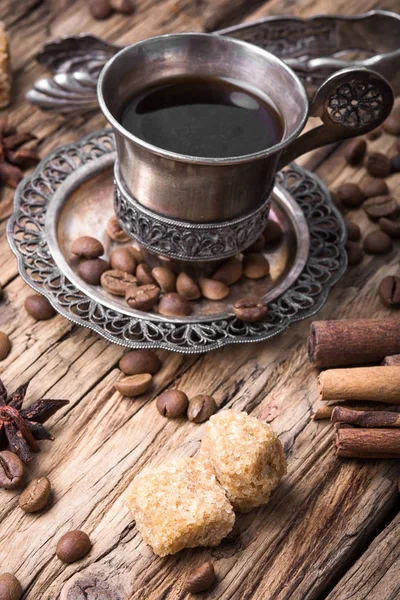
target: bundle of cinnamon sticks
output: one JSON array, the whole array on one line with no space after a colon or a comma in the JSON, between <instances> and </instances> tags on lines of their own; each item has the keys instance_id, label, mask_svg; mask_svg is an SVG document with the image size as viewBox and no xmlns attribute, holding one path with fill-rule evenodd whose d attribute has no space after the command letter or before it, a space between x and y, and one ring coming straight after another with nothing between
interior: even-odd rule
<instances>
[{"instance_id":1,"label":"bundle of cinnamon sticks","mask_svg":"<svg viewBox=\"0 0 400 600\"><path fill-rule=\"evenodd\" d=\"M400 458L400 320L357 319L359 320L319 321L312 324L308 347L310 361L317 366L329 369L320 373L318 380L319 397L326 405L318 409L314 415L314 419L330 418L335 425L335 441L336 455L344 457L371 458ZM380 362L380 366L348 367L348 365L356 365ZM345 368L329 368L329 367L347 366Z\"/></svg>"}]
</instances>

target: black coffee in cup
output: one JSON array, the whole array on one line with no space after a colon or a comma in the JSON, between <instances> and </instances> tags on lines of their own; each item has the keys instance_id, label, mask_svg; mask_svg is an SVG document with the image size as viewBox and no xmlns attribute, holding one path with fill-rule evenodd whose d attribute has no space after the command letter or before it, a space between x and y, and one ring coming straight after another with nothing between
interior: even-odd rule
<instances>
[{"instance_id":1,"label":"black coffee in cup","mask_svg":"<svg viewBox=\"0 0 400 600\"><path fill-rule=\"evenodd\" d=\"M236 81L211 77L178 76L161 82L157 85L146 88L130 100L122 112L121 123L126 130L143 140L162 149L194 157L221 158L242 156L262 151L277 144L283 137L283 122L277 111L267 100L249 90Z\"/></svg>"}]
</instances>

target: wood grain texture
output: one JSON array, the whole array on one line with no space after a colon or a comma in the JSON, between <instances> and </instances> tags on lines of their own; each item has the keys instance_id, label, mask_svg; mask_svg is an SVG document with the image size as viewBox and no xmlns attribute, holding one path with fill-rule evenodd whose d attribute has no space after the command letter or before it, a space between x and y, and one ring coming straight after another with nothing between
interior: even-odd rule
<instances>
[{"instance_id":1,"label":"wood grain texture","mask_svg":"<svg viewBox=\"0 0 400 600\"><path fill-rule=\"evenodd\" d=\"M283 336L263 344L235 346L202 356L185 357L160 351L163 366L148 394L136 400L123 399L112 387L120 374L116 367L123 350L58 316L47 322L35 322L23 309L24 298L31 292L17 275L17 266L5 239L5 221L11 210L12 192L0 191L0 280L5 290L0 306L0 329L10 334L13 345L11 354L0 366L0 375L10 390L30 378L28 402L41 396L67 398L72 402L48 422L56 441L41 443L42 450L28 470L30 478L47 474L53 483L54 497L51 508L43 514L26 515L18 507L18 493L0 491L0 570L15 572L25 588L25 600L54 600L73 576L96 574L119 586L128 600L178 600L187 597L182 588L187 573L206 559L214 561L220 582L207 598L226 600L323 600L333 587L329 600L356 598L395 598L400 584L394 545L398 537L398 518L373 542L375 534L398 504L397 480L400 474L399 461L340 460L334 457L331 425L309 420L318 403L316 372L307 361L306 342L310 321L299 323ZM246 410L271 423L285 445L289 466L288 475L267 506L239 517L234 531L218 548L184 551L174 557L159 559L142 543L123 501L132 478L147 464L156 464L177 456L195 454L204 428L182 420L168 421L157 413L154 400L166 387L177 386L192 396L201 392L213 394L220 408L233 407ZM28 0L24 2L1 0L0 17L6 20L10 34L15 80L13 105L7 111L13 123L38 135L42 155L105 124L100 115L66 117L43 113L24 102L24 93L44 71L32 58L47 39L87 30L113 42L128 43L161 32L210 29L268 14L293 14L307 16L324 12L352 14L378 6L376 0L320 1L260 0L136 0L136 13L129 19L118 14L103 22L91 20L86 2L75 0ZM348 271L319 314L320 319L394 316L378 300L377 287L383 275L399 273L398 247L384 257L366 257L361 266ZM365 169L354 169L345 163L340 146L302 158L332 189L345 181L362 181L366 176ZM79 563L65 567L55 556L55 547L60 535L73 528L85 529L95 543L90 554ZM370 144L370 149L394 154L395 138L386 135ZM365 233L375 228L360 209L351 214ZM387 180L394 195L400 198L400 174ZM383 0L378 8L396 9L396 0Z\"/></svg>"}]
</instances>

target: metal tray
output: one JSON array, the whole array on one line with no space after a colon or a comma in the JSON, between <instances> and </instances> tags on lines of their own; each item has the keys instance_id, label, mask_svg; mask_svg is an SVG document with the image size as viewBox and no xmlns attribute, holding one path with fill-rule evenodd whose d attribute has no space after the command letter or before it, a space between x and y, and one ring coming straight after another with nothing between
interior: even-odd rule
<instances>
[{"instance_id":1,"label":"metal tray","mask_svg":"<svg viewBox=\"0 0 400 600\"><path fill-rule=\"evenodd\" d=\"M75 322L96 331L110 341L130 348L155 347L187 353L196 353L214 349L227 344L265 340L284 331L291 323L312 315L324 304L330 288L340 277L346 269L345 232L343 220L331 202L326 188L314 175L294 165L278 175L272 205L272 218L280 222L285 232L283 242L265 253L271 265L271 277L256 281L244 280L231 288L229 296L222 302L214 302L204 299L194 302L192 315L184 318L167 318L154 312L140 312L129 308L122 298L113 297L100 287L87 285L77 274L77 263L69 251L71 240L85 233L103 240L107 256L113 247L105 232L106 223L113 212L113 187L112 166L115 159L114 135L107 129L92 133L76 143L59 148L43 160L32 174L23 180L16 191L14 212L8 223L7 232L9 243L18 260L19 273L29 285L46 296L58 312ZM266 322L250 324L239 321L232 313L232 302L244 295L254 294L267 299L270 309Z\"/></svg>"}]
</instances>

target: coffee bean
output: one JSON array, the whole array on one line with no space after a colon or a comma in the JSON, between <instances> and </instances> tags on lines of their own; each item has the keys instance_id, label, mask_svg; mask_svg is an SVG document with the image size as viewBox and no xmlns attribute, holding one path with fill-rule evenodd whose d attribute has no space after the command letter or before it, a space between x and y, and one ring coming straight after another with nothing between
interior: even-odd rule
<instances>
[{"instance_id":1,"label":"coffee bean","mask_svg":"<svg viewBox=\"0 0 400 600\"><path fill-rule=\"evenodd\" d=\"M279 223L271 219L267 223L263 231L263 236L266 244L274 244L278 242L282 239L283 235L283 231Z\"/></svg>"},{"instance_id":2,"label":"coffee bean","mask_svg":"<svg viewBox=\"0 0 400 600\"><path fill-rule=\"evenodd\" d=\"M145 373L133 375L117 381L115 385L116 390L125 396L130 397L135 397L144 394L151 387L153 379L151 374Z\"/></svg>"},{"instance_id":3,"label":"coffee bean","mask_svg":"<svg viewBox=\"0 0 400 600\"><path fill-rule=\"evenodd\" d=\"M78 238L72 243L71 248L72 253L80 258L92 259L100 257L104 254L104 248L101 242L95 238L88 236L83 236Z\"/></svg>"},{"instance_id":4,"label":"coffee bean","mask_svg":"<svg viewBox=\"0 0 400 600\"><path fill-rule=\"evenodd\" d=\"M151 284L155 284L156 282L153 276L152 275L151 270L147 264L145 263L139 263L136 269L136 276L139 283L139 284L144 285Z\"/></svg>"},{"instance_id":5,"label":"coffee bean","mask_svg":"<svg viewBox=\"0 0 400 600\"><path fill-rule=\"evenodd\" d=\"M4 573L0 575L0 600L20 600L23 592L22 587L19 581L13 574L9 573Z\"/></svg>"},{"instance_id":6,"label":"coffee bean","mask_svg":"<svg viewBox=\"0 0 400 600\"><path fill-rule=\"evenodd\" d=\"M197 423L201 423L209 419L217 410L217 406L214 398L208 395L202 395L198 395L190 399L188 408L187 412L187 416L190 421Z\"/></svg>"},{"instance_id":7,"label":"coffee bean","mask_svg":"<svg viewBox=\"0 0 400 600\"><path fill-rule=\"evenodd\" d=\"M373 141L381 137L382 135L382 131L381 127L378 127L374 129L366 134L367 139Z\"/></svg>"},{"instance_id":8,"label":"coffee bean","mask_svg":"<svg viewBox=\"0 0 400 600\"><path fill-rule=\"evenodd\" d=\"M361 263L364 255L363 251L360 246L356 243L352 241L346 241L345 248L347 253L348 261L349 266L355 266Z\"/></svg>"},{"instance_id":9,"label":"coffee bean","mask_svg":"<svg viewBox=\"0 0 400 600\"><path fill-rule=\"evenodd\" d=\"M31 481L19 497L19 506L24 512L31 513L37 512L43 510L46 506L49 500L51 492L51 483L47 477L40 477L42 478L35 479Z\"/></svg>"},{"instance_id":10,"label":"coffee bean","mask_svg":"<svg viewBox=\"0 0 400 600\"><path fill-rule=\"evenodd\" d=\"M391 158L391 169L392 173L396 173L400 172L400 154L399 154Z\"/></svg>"},{"instance_id":11,"label":"coffee bean","mask_svg":"<svg viewBox=\"0 0 400 600\"><path fill-rule=\"evenodd\" d=\"M400 136L400 110L394 110L387 118L382 124L382 128L388 133L396 136Z\"/></svg>"},{"instance_id":12,"label":"coffee bean","mask_svg":"<svg viewBox=\"0 0 400 600\"><path fill-rule=\"evenodd\" d=\"M350 241L358 241L360 238L361 234L360 227L355 223L351 221L346 221L347 235L347 239Z\"/></svg>"},{"instance_id":13,"label":"coffee bean","mask_svg":"<svg viewBox=\"0 0 400 600\"><path fill-rule=\"evenodd\" d=\"M228 286L232 285L238 281L241 277L243 273L243 267L241 261L234 257L233 257L219 267L211 278L223 283Z\"/></svg>"},{"instance_id":14,"label":"coffee bean","mask_svg":"<svg viewBox=\"0 0 400 600\"><path fill-rule=\"evenodd\" d=\"M116 269L114 270L105 271L101 276L100 282L103 288L108 292L114 295L121 296L125 296L127 290L129 286L137 285L137 278L133 275Z\"/></svg>"},{"instance_id":15,"label":"coffee bean","mask_svg":"<svg viewBox=\"0 0 400 600\"><path fill-rule=\"evenodd\" d=\"M257 322L262 320L266 317L268 310L267 305L261 300L255 297L245 297L236 301L233 306L233 311L236 317L241 320L245 322Z\"/></svg>"},{"instance_id":16,"label":"coffee bean","mask_svg":"<svg viewBox=\"0 0 400 600\"><path fill-rule=\"evenodd\" d=\"M185 273L181 272L178 276L176 282L176 288L178 293L186 298L190 300L194 300L200 298L201 294L200 290L194 280Z\"/></svg>"},{"instance_id":17,"label":"coffee bean","mask_svg":"<svg viewBox=\"0 0 400 600\"><path fill-rule=\"evenodd\" d=\"M11 350L11 342L9 338L5 333L0 331L0 361L4 360L9 354Z\"/></svg>"},{"instance_id":18,"label":"coffee bean","mask_svg":"<svg viewBox=\"0 0 400 600\"><path fill-rule=\"evenodd\" d=\"M244 257L243 262L243 272L245 277L252 279L259 279L265 277L269 274L270 268L269 262L267 260L263 255L259 254L249 254Z\"/></svg>"},{"instance_id":19,"label":"coffee bean","mask_svg":"<svg viewBox=\"0 0 400 600\"><path fill-rule=\"evenodd\" d=\"M14 489L20 486L24 475L24 465L18 455L8 450L0 451L0 488L9 489Z\"/></svg>"},{"instance_id":20,"label":"coffee bean","mask_svg":"<svg viewBox=\"0 0 400 600\"><path fill-rule=\"evenodd\" d=\"M107 228L107 233L110 238L115 241L123 243L130 241L130 236L124 231L119 222L117 218L114 216L108 221Z\"/></svg>"},{"instance_id":21,"label":"coffee bean","mask_svg":"<svg viewBox=\"0 0 400 600\"><path fill-rule=\"evenodd\" d=\"M263 235L260 235L255 242L248 247L243 251L244 254L251 253L258 253L263 251L265 245L265 241Z\"/></svg>"},{"instance_id":22,"label":"coffee bean","mask_svg":"<svg viewBox=\"0 0 400 600\"><path fill-rule=\"evenodd\" d=\"M89 6L91 14L96 20L101 20L105 19L109 17L112 11L109 0L90 0Z\"/></svg>"},{"instance_id":23,"label":"coffee bean","mask_svg":"<svg viewBox=\"0 0 400 600\"><path fill-rule=\"evenodd\" d=\"M361 138L354 138L346 144L344 151L344 158L350 165L355 166L361 162L365 155L367 147L367 144L365 140Z\"/></svg>"},{"instance_id":24,"label":"coffee bean","mask_svg":"<svg viewBox=\"0 0 400 600\"><path fill-rule=\"evenodd\" d=\"M173 271L166 267L154 267L151 273L154 279L164 293L168 293L175 292L176 286L176 277Z\"/></svg>"},{"instance_id":25,"label":"coffee bean","mask_svg":"<svg viewBox=\"0 0 400 600\"><path fill-rule=\"evenodd\" d=\"M51 305L49 301L43 296L39 294L35 294L28 296L25 300L24 305L25 309L31 316L37 320L48 320L52 318L56 313L55 309Z\"/></svg>"},{"instance_id":26,"label":"coffee bean","mask_svg":"<svg viewBox=\"0 0 400 600\"><path fill-rule=\"evenodd\" d=\"M131 252L134 257L136 261L136 264L139 264L145 262L145 260L144 256L142 252L139 248L132 246L127 246L128 250Z\"/></svg>"},{"instance_id":27,"label":"coffee bean","mask_svg":"<svg viewBox=\"0 0 400 600\"><path fill-rule=\"evenodd\" d=\"M400 308L400 277L394 276L388 276L383 278L379 286L379 295L382 302L386 307L395 308Z\"/></svg>"},{"instance_id":28,"label":"coffee bean","mask_svg":"<svg viewBox=\"0 0 400 600\"><path fill-rule=\"evenodd\" d=\"M368 217L373 220L377 220L382 217L387 217L387 218L395 216L398 211L398 206L396 201L393 197L389 196L379 196L370 198L363 203L363 208Z\"/></svg>"},{"instance_id":29,"label":"coffee bean","mask_svg":"<svg viewBox=\"0 0 400 600\"><path fill-rule=\"evenodd\" d=\"M112 269L122 271L125 273L134 274L136 269L137 264L134 256L130 249L126 247L120 247L113 250L110 256L110 262Z\"/></svg>"},{"instance_id":30,"label":"coffee bean","mask_svg":"<svg viewBox=\"0 0 400 600\"><path fill-rule=\"evenodd\" d=\"M339 199L339 197L336 191L330 190L329 191L332 202L335 206L340 212L344 212L345 211L345 207L341 199Z\"/></svg>"},{"instance_id":31,"label":"coffee bean","mask_svg":"<svg viewBox=\"0 0 400 600\"><path fill-rule=\"evenodd\" d=\"M148 311L154 307L158 299L160 291L157 285L153 284L148 284L139 287L135 285L129 286L126 291L125 298L128 305L135 310Z\"/></svg>"},{"instance_id":32,"label":"coffee bean","mask_svg":"<svg viewBox=\"0 0 400 600\"><path fill-rule=\"evenodd\" d=\"M362 186L362 190L366 198L374 197L379 196L385 196L390 194L390 192L387 184L384 180L380 179L369 178L364 182Z\"/></svg>"},{"instance_id":33,"label":"coffee bean","mask_svg":"<svg viewBox=\"0 0 400 600\"><path fill-rule=\"evenodd\" d=\"M164 391L158 398L156 403L157 409L162 416L169 418L175 418L183 414L187 410L189 402L187 395L183 392L175 389Z\"/></svg>"},{"instance_id":34,"label":"coffee bean","mask_svg":"<svg viewBox=\"0 0 400 600\"><path fill-rule=\"evenodd\" d=\"M158 305L158 311L161 315L168 316L185 316L190 314L191 310L191 305L189 300L183 296L177 293L168 293L161 298Z\"/></svg>"},{"instance_id":35,"label":"coffee bean","mask_svg":"<svg viewBox=\"0 0 400 600\"><path fill-rule=\"evenodd\" d=\"M343 204L346 208L357 208L364 202L365 198L363 193L358 185L354 183L345 183L340 185L336 191L338 198Z\"/></svg>"},{"instance_id":36,"label":"coffee bean","mask_svg":"<svg viewBox=\"0 0 400 600\"><path fill-rule=\"evenodd\" d=\"M215 581L215 572L214 567L211 562L206 562L195 570L187 579L186 584L186 591L192 594L198 594L206 591L210 589L213 585Z\"/></svg>"},{"instance_id":37,"label":"coffee bean","mask_svg":"<svg viewBox=\"0 0 400 600\"><path fill-rule=\"evenodd\" d=\"M122 372L127 375L133 375L145 373L154 374L161 368L161 362L155 353L149 349L142 349L130 351L123 356L119 362L119 367Z\"/></svg>"},{"instance_id":38,"label":"coffee bean","mask_svg":"<svg viewBox=\"0 0 400 600\"><path fill-rule=\"evenodd\" d=\"M73 530L63 535L58 542L56 548L56 556L63 562L69 564L77 561L84 557L90 551L92 544L89 537L85 532L78 530Z\"/></svg>"},{"instance_id":39,"label":"coffee bean","mask_svg":"<svg viewBox=\"0 0 400 600\"><path fill-rule=\"evenodd\" d=\"M199 286L203 296L208 299L216 301L221 300L226 297L229 293L229 289L227 285L221 281L219 281L212 279L201 277L199 280Z\"/></svg>"},{"instance_id":40,"label":"coffee bean","mask_svg":"<svg viewBox=\"0 0 400 600\"><path fill-rule=\"evenodd\" d=\"M387 234L393 239L400 239L400 222L396 222L386 218L383 218L379 219L379 226L381 230Z\"/></svg>"},{"instance_id":41,"label":"coffee bean","mask_svg":"<svg viewBox=\"0 0 400 600\"><path fill-rule=\"evenodd\" d=\"M78 273L81 278L87 283L91 285L99 285L101 278L102 274L110 269L109 263L102 259L99 258L95 259L82 261L78 267Z\"/></svg>"},{"instance_id":42,"label":"coffee bean","mask_svg":"<svg viewBox=\"0 0 400 600\"><path fill-rule=\"evenodd\" d=\"M390 159L383 154L375 152L377 153L371 153L367 156L366 163L366 168L369 174L374 177L381 178L385 178L390 174L391 170L391 166Z\"/></svg>"},{"instance_id":43,"label":"coffee bean","mask_svg":"<svg viewBox=\"0 0 400 600\"><path fill-rule=\"evenodd\" d=\"M380 230L376 230L368 234L364 240L363 246L364 250L367 254L383 254L389 252L392 248L392 240L387 234Z\"/></svg>"},{"instance_id":44,"label":"coffee bean","mask_svg":"<svg viewBox=\"0 0 400 600\"><path fill-rule=\"evenodd\" d=\"M134 5L132 1L133 0L110 0L111 7L115 10L121 13L126 14L132 14L134 11Z\"/></svg>"}]
</instances>

